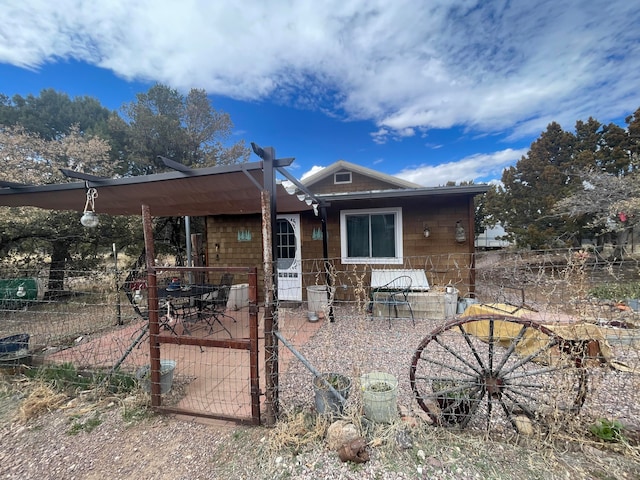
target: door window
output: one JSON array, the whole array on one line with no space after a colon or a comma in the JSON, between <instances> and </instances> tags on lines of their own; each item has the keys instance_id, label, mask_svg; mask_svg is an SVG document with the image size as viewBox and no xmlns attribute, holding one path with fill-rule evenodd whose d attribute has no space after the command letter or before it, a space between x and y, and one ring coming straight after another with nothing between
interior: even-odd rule
<instances>
[{"instance_id":1,"label":"door window","mask_svg":"<svg viewBox=\"0 0 640 480\"><path fill-rule=\"evenodd\" d=\"M277 247L277 255L278 269L289 269L296 259L296 239L293 227L289 221L285 219L278 219L276 225Z\"/></svg>"}]
</instances>

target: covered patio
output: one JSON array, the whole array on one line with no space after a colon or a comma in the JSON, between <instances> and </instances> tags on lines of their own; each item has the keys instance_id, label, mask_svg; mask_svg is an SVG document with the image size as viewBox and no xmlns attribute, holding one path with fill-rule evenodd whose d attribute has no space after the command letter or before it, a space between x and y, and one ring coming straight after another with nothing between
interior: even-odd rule
<instances>
[{"instance_id":1,"label":"covered patio","mask_svg":"<svg viewBox=\"0 0 640 480\"><path fill-rule=\"evenodd\" d=\"M260 394L258 368L258 315L260 311L258 300L263 304L261 328L265 354L260 360L266 382L264 391L266 423L274 423L277 414L278 376L278 342L273 332L279 329L277 321L277 279L272 266L275 256L275 241L272 229L277 214L302 210L301 202L276 182L276 170L305 191L303 186L283 169L293 163L293 158L276 159L274 148L253 146L254 152L263 160L256 162L196 169L192 169L164 157L158 157L158 161L172 171L158 174L110 179L64 170L66 176L77 181L62 184L42 185L26 185L7 182L0 182L0 206L32 206L47 209L86 212L89 204L94 215L142 215L145 244L147 282L149 290L148 355L146 362L151 365L152 405L166 412L159 389L161 358L167 358L173 348L184 348L188 345L199 353L203 350L248 350L249 356L246 365L250 370L252 423L260 423ZM262 216L263 256L264 274L264 292L258 292L256 278L250 284L249 306L245 314L247 318L238 323L248 327L237 332L238 336L231 339L198 338L194 335L166 335L160 331L159 309L152 223L154 217L200 216L230 214L257 214ZM201 354L199 364L219 365L219 361L206 362ZM194 271L199 268L187 266L184 271ZM207 267L200 267L203 273Z\"/></svg>"}]
</instances>

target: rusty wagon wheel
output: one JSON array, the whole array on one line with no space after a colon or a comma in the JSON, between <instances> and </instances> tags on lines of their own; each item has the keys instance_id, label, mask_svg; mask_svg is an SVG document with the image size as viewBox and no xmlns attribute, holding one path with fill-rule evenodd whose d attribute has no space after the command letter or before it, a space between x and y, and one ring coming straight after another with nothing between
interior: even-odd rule
<instances>
[{"instance_id":1,"label":"rusty wagon wheel","mask_svg":"<svg viewBox=\"0 0 640 480\"><path fill-rule=\"evenodd\" d=\"M509 425L522 434L546 433L564 424L572 413L576 413L584 402L587 390L587 375L579 356L573 352L571 343L564 340L542 325L529 320L500 315L480 315L455 319L434 330L424 338L414 354L410 370L410 384L419 405L437 425L462 428L467 427L502 430Z\"/></svg>"}]
</instances>

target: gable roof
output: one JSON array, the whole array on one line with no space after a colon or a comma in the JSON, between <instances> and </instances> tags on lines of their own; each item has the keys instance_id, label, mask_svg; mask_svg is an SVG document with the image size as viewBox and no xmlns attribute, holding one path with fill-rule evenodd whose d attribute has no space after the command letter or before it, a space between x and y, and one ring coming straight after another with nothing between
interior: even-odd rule
<instances>
[{"instance_id":1,"label":"gable roof","mask_svg":"<svg viewBox=\"0 0 640 480\"><path fill-rule=\"evenodd\" d=\"M421 188L422 186L418 184L400 179L400 178L393 176L348 162L344 160L340 160L307 177L301 181L306 186L311 186L331 176L336 173L344 171L351 171L390 184L402 189L411 188Z\"/></svg>"},{"instance_id":2,"label":"gable roof","mask_svg":"<svg viewBox=\"0 0 640 480\"><path fill-rule=\"evenodd\" d=\"M488 184L478 184L462 185L427 187L411 182L342 160L340 160L301 181L303 185L311 190L313 186L339 172L348 171L360 174L387 184L389 188L384 188L353 191L313 193L318 200L322 200L328 205L343 202L368 202L387 199L423 199L444 196L462 196L471 197L485 193L491 188Z\"/></svg>"}]
</instances>

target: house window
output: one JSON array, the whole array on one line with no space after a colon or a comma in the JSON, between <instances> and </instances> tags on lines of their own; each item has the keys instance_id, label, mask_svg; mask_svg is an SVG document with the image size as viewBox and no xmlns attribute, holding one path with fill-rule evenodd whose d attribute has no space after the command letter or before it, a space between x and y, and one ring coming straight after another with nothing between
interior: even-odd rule
<instances>
[{"instance_id":1,"label":"house window","mask_svg":"<svg viewBox=\"0 0 640 480\"><path fill-rule=\"evenodd\" d=\"M378 263L401 264L403 255L402 242L402 208L386 208L384 209L356 210L347 210L341 211L341 251L342 263Z\"/></svg>"},{"instance_id":2,"label":"house window","mask_svg":"<svg viewBox=\"0 0 640 480\"><path fill-rule=\"evenodd\" d=\"M348 172L339 172L334 174L334 184L348 184L352 183L352 177L351 172L346 171Z\"/></svg>"}]
</instances>

